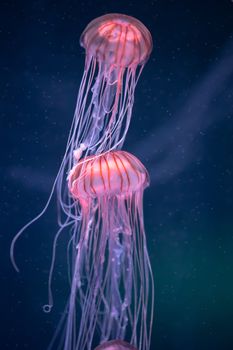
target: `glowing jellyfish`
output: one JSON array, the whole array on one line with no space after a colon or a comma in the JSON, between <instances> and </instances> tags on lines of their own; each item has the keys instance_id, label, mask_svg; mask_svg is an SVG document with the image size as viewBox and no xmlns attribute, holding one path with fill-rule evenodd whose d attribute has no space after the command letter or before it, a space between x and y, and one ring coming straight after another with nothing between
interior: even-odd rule
<instances>
[{"instance_id":1,"label":"glowing jellyfish","mask_svg":"<svg viewBox=\"0 0 233 350\"><path fill-rule=\"evenodd\" d=\"M75 165L68 176L69 190L77 206L81 205L82 226L74 225L72 240L73 252L71 277L72 275L71 292L67 311L66 332L64 350L79 349L93 349L93 339L100 335L100 344L110 339L129 339L130 343L142 350L149 350L153 310L153 279L147 250L143 219L143 189L148 186L149 180L147 171L140 161L131 154L124 151L113 151L102 155L83 159ZM78 318L81 310L81 319Z\"/></svg>"},{"instance_id":2,"label":"glowing jellyfish","mask_svg":"<svg viewBox=\"0 0 233 350\"><path fill-rule=\"evenodd\" d=\"M134 92L138 77L152 50L152 41L150 33L144 25L138 20L132 17L120 14L109 14L100 17L92 21L86 28L81 36L80 43L86 50L86 57L84 74L80 88L77 105L76 112L78 119L74 126L74 131L75 147L79 150L81 145L82 149L95 154L103 153L103 151L121 146L124 141L129 124L131 116L134 99Z\"/></svg>"},{"instance_id":3,"label":"glowing jellyfish","mask_svg":"<svg viewBox=\"0 0 233 350\"><path fill-rule=\"evenodd\" d=\"M138 350L135 347L124 341L120 340L113 340L115 341L110 341L102 344L96 348L94 349L97 350Z\"/></svg>"}]
</instances>

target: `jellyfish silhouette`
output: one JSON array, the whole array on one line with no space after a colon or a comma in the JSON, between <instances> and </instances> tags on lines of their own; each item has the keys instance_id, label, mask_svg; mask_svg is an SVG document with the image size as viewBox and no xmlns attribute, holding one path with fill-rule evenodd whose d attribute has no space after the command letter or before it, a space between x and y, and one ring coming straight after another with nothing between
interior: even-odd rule
<instances>
[{"instance_id":1,"label":"jellyfish silhouette","mask_svg":"<svg viewBox=\"0 0 233 350\"><path fill-rule=\"evenodd\" d=\"M113 151L99 156L85 158L77 163L70 172L68 178L69 190L77 205L81 205L82 226L74 224L71 248L72 254L71 281L71 292L67 309L66 332L64 344L64 350L79 349L93 349L93 339L99 337L100 344L110 339L124 339L128 337L131 344L138 346L140 350L148 350L150 342L154 300L153 279L147 250L143 219L143 190L149 183L148 173L140 161L131 154L124 151ZM81 313L81 320L77 315Z\"/></svg>"}]
</instances>

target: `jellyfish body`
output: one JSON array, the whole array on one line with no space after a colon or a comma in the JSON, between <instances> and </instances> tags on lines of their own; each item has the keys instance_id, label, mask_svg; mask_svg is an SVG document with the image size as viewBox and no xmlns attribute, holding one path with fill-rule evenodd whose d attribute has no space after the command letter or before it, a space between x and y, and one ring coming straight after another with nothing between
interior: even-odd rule
<instances>
[{"instance_id":1,"label":"jellyfish body","mask_svg":"<svg viewBox=\"0 0 233 350\"><path fill-rule=\"evenodd\" d=\"M152 48L152 41L150 33L144 25L138 20L132 17L120 14L110 14L100 17L92 21L83 32L80 39L80 44L86 49L86 56L84 76L84 83L80 88L76 112L81 116L86 103L84 123L79 119L79 125L80 133L75 138L76 142L85 145L93 154L103 153L103 151L113 149L123 144L124 140L130 121L134 99L134 92L138 76L137 71L138 66L143 67L150 55ZM77 148L80 146L76 144Z\"/></svg>"},{"instance_id":2,"label":"jellyfish body","mask_svg":"<svg viewBox=\"0 0 233 350\"><path fill-rule=\"evenodd\" d=\"M153 280L147 250L143 219L143 209L142 204L144 188L148 185L149 180L147 171L140 161L131 154L121 151L113 151L99 156L86 158L77 163L71 171L68 177L69 190L77 205L81 205L82 225L75 228L72 239L73 250L71 276L72 276L71 291L67 312L66 331L64 346L64 350L93 349L93 342L99 334L99 343L103 343L111 339L128 339L130 343L142 350L149 350L153 309ZM81 312L81 320L77 315Z\"/></svg>"},{"instance_id":3,"label":"jellyfish body","mask_svg":"<svg viewBox=\"0 0 233 350\"><path fill-rule=\"evenodd\" d=\"M90 23L84 31L80 39L80 44L87 50L89 57L95 57L100 62L105 63L110 69L118 67L124 68L132 66L136 66L144 64L148 60L152 47L152 42L150 34L145 26L138 20L130 16L119 14L109 14L100 17L90 22Z\"/></svg>"}]
</instances>

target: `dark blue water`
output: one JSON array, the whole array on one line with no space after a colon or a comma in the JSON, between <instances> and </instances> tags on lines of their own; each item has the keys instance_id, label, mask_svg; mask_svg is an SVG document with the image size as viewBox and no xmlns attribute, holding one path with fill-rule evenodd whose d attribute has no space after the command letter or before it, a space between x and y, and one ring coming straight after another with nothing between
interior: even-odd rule
<instances>
[{"instance_id":1,"label":"dark blue water","mask_svg":"<svg viewBox=\"0 0 233 350\"><path fill-rule=\"evenodd\" d=\"M0 349L22 349L45 350L54 331L64 306L68 291L67 286L64 246L66 242L66 236L60 242L54 284L55 307L52 314L43 314L42 306L47 300L47 282L53 237L56 230L56 209L54 201L45 217L27 231L17 246L16 255L21 271L17 276L9 262L9 245L14 235L21 226L39 212L45 202L62 158L75 106L75 102L84 64L84 52L79 46L79 36L89 21L96 17L109 12L119 12L138 17L150 30L154 40L154 50L138 83L132 121L124 148L138 156L147 167L151 177L151 187L146 190L144 202L145 220L150 256L155 277L156 303L151 350L181 350L232 349L233 286L232 277L233 255L233 205L232 201L233 139L233 113L232 109L233 87L233 3L229 1L114 1L1 1L1 34L4 46L1 50L1 166L1 229L0 236L1 258Z\"/></svg>"}]
</instances>

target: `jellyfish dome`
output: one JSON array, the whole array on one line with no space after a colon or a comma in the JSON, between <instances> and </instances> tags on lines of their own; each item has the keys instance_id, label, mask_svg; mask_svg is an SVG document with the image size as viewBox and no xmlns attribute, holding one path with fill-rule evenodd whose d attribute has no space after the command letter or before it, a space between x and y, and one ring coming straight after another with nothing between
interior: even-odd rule
<instances>
[{"instance_id":1,"label":"jellyfish dome","mask_svg":"<svg viewBox=\"0 0 233 350\"><path fill-rule=\"evenodd\" d=\"M114 151L116 152L111 152L98 156L86 158L84 161L80 161L72 170L69 175L69 190L73 197L81 201L85 198L91 198L115 195L123 197L129 196L138 189L148 187L149 179L147 171L140 161L135 156L124 151Z\"/></svg>"},{"instance_id":2,"label":"jellyfish dome","mask_svg":"<svg viewBox=\"0 0 233 350\"><path fill-rule=\"evenodd\" d=\"M108 14L92 20L84 31L80 40L80 44L85 48L88 55L96 58L100 62L104 62L109 66L113 65L122 67L135 66L144 64L148 59L152 49L152 39L149 31L140 21L130 16L119 14Z\"/></svg>"}]
</instances>

